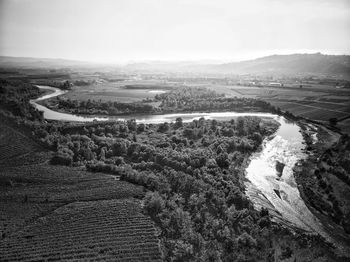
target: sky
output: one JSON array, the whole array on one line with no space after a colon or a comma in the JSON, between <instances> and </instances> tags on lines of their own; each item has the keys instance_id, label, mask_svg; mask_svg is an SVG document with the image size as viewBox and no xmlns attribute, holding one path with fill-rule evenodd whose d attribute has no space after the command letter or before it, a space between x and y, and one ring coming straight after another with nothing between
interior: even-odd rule
<instances>
[{"instance_id":1,"label":"sky","mask_svg":"<svg viewBox=\"0 0 350 262\"><path fill-rule=\"evenodd\" d=\"M350 0L0 0L0 55L30 57L61 58L99 62L118 63L133 61L156 60L187 61L197 60L234 61L257 58L265 55L299 53L350 54Z\"/></svg>"}]
</instances>

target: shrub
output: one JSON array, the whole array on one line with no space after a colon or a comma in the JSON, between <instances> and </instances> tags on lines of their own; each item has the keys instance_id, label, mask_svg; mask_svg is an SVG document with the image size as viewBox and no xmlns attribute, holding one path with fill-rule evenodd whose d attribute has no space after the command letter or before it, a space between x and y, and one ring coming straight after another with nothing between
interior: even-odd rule
<instances>
[{"instance_id":1,"label":"shrub","mask_svg":"<svg viewBox=\"0 0 350 262\"><path fill-rule=\"evenodd\" d=\"M64 147L65 148L60 148L56 154L55 154L51 160L51 163L54 164L59 164L66 165L68 166L72 164L73 160L74 153L69 149Z\"/></svg>"},{"instance_id":2,"label":"shrub","mask_svg":"<svg viewBox=\"0 0 350 262\"><path fill-rule=\"evenodd\" d=\"M148 192L145 197L144 203L145 207L146 210L151 217L156 217L165 207L165 203L161 196L160 196L158 192Z\"/></svg>"}]
</instances>

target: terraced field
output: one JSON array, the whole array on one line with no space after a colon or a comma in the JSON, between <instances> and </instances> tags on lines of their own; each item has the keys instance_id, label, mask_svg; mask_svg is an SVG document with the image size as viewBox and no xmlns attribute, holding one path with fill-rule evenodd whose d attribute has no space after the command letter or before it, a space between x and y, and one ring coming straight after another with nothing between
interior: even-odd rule
<instances>
[{"instance_id":1,"label":"terraced field","mask_svg":"<svg viewBox=\"0 0 350 262\"><path fill-rule=\"evenodd\" d=\"M13 167L1 168L0 173L0 237L5 238L29 223L41 216L42 216L63 205L77 201L87 201L111 199L140 198L144 195L143 188L123 181L118 181L112 176L104 174L96 174L75 168L56 166L51 166L47 164L41 164L22 167Z\"/></svg>"},{"instance_id":2,"label":"terraced field","mask_svg":"<svg viewBox=\"0 0 350 262\"><path fill-rule=\"evenodd\" d=\"M151 220L140 212L140 204L134 200L107 200L103 201L76 202L57 209L50 214L37 220L32 224L3 241L0 245L0 252L3 260L12 261L21 260L26 261L53 260L65 260L84 261L88 260L101 261L161 261L161 255L159 247L159 241L156 237L155 229L152 224Z\"/></svg>"},{"instance_id":3,"label":"terraced field","mask_svg":"<svg viewBox=\"0 0 350 262\"><path fill-rule=\"evenodd\" d=\"M139 199L144 195L143 188L117 179L111 175L90 173L78 168L72 168L43 164L29 166L25 168L17 167L7 167L0 171L0 261L33 260L79 260L83 261L95 259L115 261L155 261L160 260L160 251L155 229L151 220L141 213L141 207Z\"/></svg>"},{"instance_id":4,"label":"terraced field","mask_svg":"<svg viewBox=\"0 0 350 262\"><path fill-rule=\"evenodd\" d=\"M103 199L116 199L134 197L138 198L143 197L143 188L126 182L117 180L114 176L100 173L95 173L87 172L79 168L73 168L61 166L52 166L48 164L41 164L28 166L24 168L20 167L12 167L4 168L0 173L1 182L0 201L24 201L25 197L27 202L36 203L41 203L45 202L65 204L76 201L87 201Z\"/></svg>"},{"instance_id":5,"label":"terraced field","mask_svg":"<svg viewBox=\"0 0 350 262\"><path fill-rule=\"evenodd\" d=\"M114 176L101 173L92 173L78 167L53 166L47 163L50 153L45 151L38 145L25 136L9 127L1 125L0 130L1 140L0 157L0 261L19 261L77 260L84 261L88 260L119 261L160 261L161 254L155 227L150 218L142 214L140 200L144 195L143 187L123 181Z\"/></svg>"}]
</instances>

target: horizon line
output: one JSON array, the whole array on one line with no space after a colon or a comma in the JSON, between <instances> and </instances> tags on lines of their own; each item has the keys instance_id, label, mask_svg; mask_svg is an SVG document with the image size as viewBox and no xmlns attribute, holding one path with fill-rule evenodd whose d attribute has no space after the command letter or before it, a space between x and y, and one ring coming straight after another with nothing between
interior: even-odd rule
<instances>
[{"instance_id":1,"label":"horizon line","mask_svg":"<svg viewBox=\"0 0 350 262\"><path fill-rule=\"evenodd\" d=\"M57 57L46 57L24 56L2 55L0 53L0 58L5 58L3 57L12 58L34 59L57 60L62 60L72 62L76 62L88 64L111 65L126 65L140 63L196 63L217 64L236 63L255 60L262 58L274 56L279 56L302 55L316 55L318 54L326 56L350 56L350 54L344 54L346 53L338 54L331 54L319 52L294 52L290 53L285 53L281 54L273 53L269 55L257 56L253 58L249 59L238 59L240 60L234 59L207 58L199 59L177 59L179 60L171 59L138 59L140 60L130 59L123 62L121 61L117 62L105 61L97 61L80 59Z\"/></svg>"}]
</instances>

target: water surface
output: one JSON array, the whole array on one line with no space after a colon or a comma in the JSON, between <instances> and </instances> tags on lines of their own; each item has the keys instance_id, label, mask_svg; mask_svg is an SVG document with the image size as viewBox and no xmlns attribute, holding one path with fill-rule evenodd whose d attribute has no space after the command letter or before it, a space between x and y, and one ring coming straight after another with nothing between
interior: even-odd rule
<instances>
[{"instance_id":1,"label":"water surface","mask_svg":"<svg viewBox=\"0 0 350 262\"><path fill-rule=\"evenodd\" d=\"M37 102L57 96L61 95L66 93L67 91L60 90L60 89L48 86L37 86L41 89L49 90L54 91L51 93L43 96L36 99L30 101L30 103L35 106L34 107L40 111L44 112L43 113L44 118L50 120L64 121L83 122L90 122L96 120L102 121L107 120L109 119L107 118L95 117L89 117L79 116L67 113L63 113L52 110L38 103Z\"/></svg>"}]
</instances>

